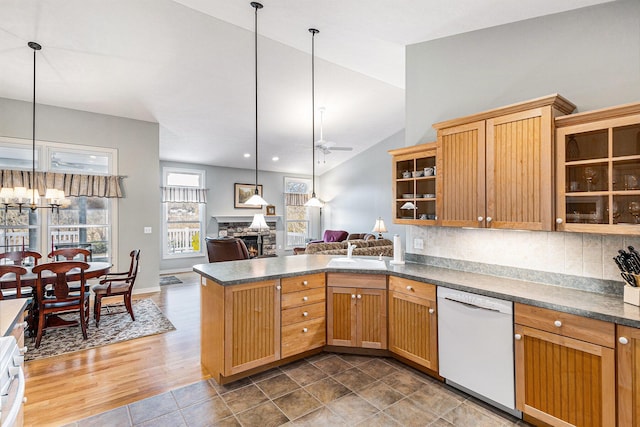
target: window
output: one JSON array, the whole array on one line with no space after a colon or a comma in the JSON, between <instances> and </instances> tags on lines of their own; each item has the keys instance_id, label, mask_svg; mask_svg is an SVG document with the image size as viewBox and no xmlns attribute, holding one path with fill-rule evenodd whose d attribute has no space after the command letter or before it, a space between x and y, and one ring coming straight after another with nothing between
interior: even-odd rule
<instances>
[{"instance_id":1,"label":"window","mask_svg":"<svg viewBox=\"0 0 640 427\"><path fill-rule=\"evenodd\" d=\"M84 247L92 251L92 260L110 262L118 257L114 252L114 228L117 199L81 196L83 197L69 197L70 205L55 212L48 209L38 209L32 212L28 207L21 212L14 209L0 212L0 251L21 249L24 242L24 247L39 252L45 256L54 248L71 246L76 247ZM117 171L116 158L117 150L66 144L36 141L36 170L40 171L102 175L112 174ZM31 169L31 141L8 138L0 140L0 168L13 169Z\"/></svg>"},{"instance_id":2,"label":"window","mask_svg":"<svg viewBox=\"0 0 640 427\"><path fill-rule=\"evenodd\" d=\"M285 177L284 188L285 202L284 200L285 214L286 250L305 245L310 236L310 208L303 206L310 197L311 180L299 178L289 178Z\"/></svg>"},{"instance_id":3,"label":"window","mask_svg":"<svg viewBox=\"0 0 640 427\"><path fill-rule=\"evenodd\" d=\"M202 242L204 231L204 222L206 210L204 195L205 171L199 170L168 168L163 168L163 180L164 184L163 193L163 258L174 258L200 256L204 254Z\"/></svg>"}]
</instances>

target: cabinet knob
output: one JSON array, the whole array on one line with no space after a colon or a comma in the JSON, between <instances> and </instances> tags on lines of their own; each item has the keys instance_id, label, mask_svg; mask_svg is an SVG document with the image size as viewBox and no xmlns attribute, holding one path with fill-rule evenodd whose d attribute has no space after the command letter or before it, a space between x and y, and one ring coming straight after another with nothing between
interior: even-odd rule
<instances>
[{"instance_id":1,"label":"cabinet knob","mask_svg":"<svg viewBox=\"0 0 640 427\"><path fill-rule=\"evenodd\" d=\"M307 286L308 285L308 281L306 280L305 279L302 283L303 286Z\"/></svg>"},{"instance_id":2,"label":"cabinet knob","mask_svg":"<svg viewBox=\"0 0 640 427\"><path fill-rule=\"evenodd\" d=\"M484 219L482 216L478 216L478 222L482 222Z\"/></svg>"},{"instance_id":3,"label":"cabinet knob","mask_svg":"<svg viewBox=\"0 0 640 427\"><path fill-rule=\"evenodd\" d=\"M351 296L352 299L355 299L356 297L355 293L354 295L353 293Z\"/></svg>"},{"instance_id":4,"label":"cabinet knob","mask_svg":"<svg viewBox=\"0 0 640 427\"><path fill-rule=\"evenodd\" d=\"M281 286L279 285L277 285L276 288L276 290L281 290Z\"/></svg>"},{"instance_id":5,"label":"cabinet knob","mask_svg":"<svg viewBox=\"0 0 640 427\"><path fill-rule=\"evenodd\" d=\"M302 329L303 334L304 333L307 333L308 331L308 327L307 329L306 327Z\"/></svg>"},{"instance_id":6,"label":"cabinet knob","mask_svg":"<svg viewBox=\"0 0 640 427\"><path fill-rule=\"evenodd\" d=\"M358 299L361 299L362 297L361 293L360 295L359 293L357 296Z\"/></svg>"},{"instance_id":7,"label":"cabinet knob","mask_svg":"<svg viewBox=\"0 0 640 427\"><path fill-rule=\"evenodd\" d=\"M561 218L556 218L555 222L558 224L562 224L563 223L563 219Z\"/></svg>"},{"instance_id":8,"label":"cabinet knob","mask_svg":"<svg viewBox=\"0 0 640 427\"><path fill-rule=\"evenodd\" d=\"M560 327L562 326L562 322L560 320L556 320L555 322L554 320L554 324L556 327Z\"/></svg>"},{"instance_id":9,"label":"cabinet knob","mask_svg":"<svg viewBox=\"0 0 640 427\"><path fill-rule=\"evenodd\" d=\"M486 218L487 223L490 223L492 221L492 217L488 216Z\"/></svg>"},{"instance_id":10,"label":"cabinet knob","mask_svg":"<svg viewBox=\"0 0 640 427\"><path fill-rule=\"evenodd\" d=\"M307 300L308 302L308 297L306 296L305 296L301 299L306 302Z\"/></svg>"},{"instance_id":11,"label":"cabinet knob","mask_svg":"<svg viewBox=\"0 0 640 427\"><path fill-rule=\"evenodd\" d=\"M26 329L28 325L29 324L25 321L26 322L16 323L18 324L14 325L13 330L16 330L21 328Z\"/></svg>"},{"instance_id":12,"label":"cabinet knob","mask_svg":"<svg viewBox=\"0 0 640 427\"><path fill-rule=\"evenodd\" d=\"M430 309L428 310L429 314L433 314L435 311L436 310L432 308L428 308Z\"/></svg>"},{"instance_id":13,"label":"cabinet knob","mask_svg":"<svg viewBox=\"0 0 640 427\"><path fill-rule=\"evenodd\" d=\"M625 337L621 337L618 339L619 343L624 345L628 344L629 340Z\"/></svg>"},{"instance_id":14,"label":"cabinet knob","mask_svg":"<svg viewBox=\"0 0 640 427\"><path fill-rule=\"evenodd\" d=\"M407 287L406 285L406 290L410 291L413 290L412 286L408 285Z\"/></svg>"},{"instance_id":15,"label":"cabinet knob","mask_svg":"<svg viewBox=\"0 0 640 427\"><path fill-rule=\"evenodd\" d=\"M522 338L521 334L515 334L514 336L515 340L521 340Z\"/></svg>"},{"instance_id":16,"label":"cabinet knob","mask_svg":"<svg viewBox=\"0 0 640 427\"><path fill-rule=\"evenodd\" d=\"M304 311L306 312L303 312L303 317L307 317L308 316L308 312Z\"/></svg>"},{"instance_id":17,"label":"cabinet knob","mask_svg":"<svg viewBox=\"0 0 640 427\"><path fill-rule=\"evenodd\" d=\"M25 345L23 348L22 346L19 350L19 351L21 354L25 354L28 350L28 349Z\"/></svg>"}]
</instances>

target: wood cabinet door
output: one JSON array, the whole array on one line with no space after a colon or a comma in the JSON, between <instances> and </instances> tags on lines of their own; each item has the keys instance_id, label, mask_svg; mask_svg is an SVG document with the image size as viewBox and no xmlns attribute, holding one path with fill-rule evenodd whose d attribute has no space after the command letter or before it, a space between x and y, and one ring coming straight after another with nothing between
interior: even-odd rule
<instances>
[{"instance_id":1,"label":"wood cabinet door","mask_svg":"<svg viewBox=\"0 0 640 427\"><path fill-rule=\"evenodd\" d=\"M265 281L225 287L225 375L231 375L275 361L280 360L280 286L278 280Z\"/></svg>"},{"instance_id":2,"label":"wood cabinet door","mask_svg":"<svg viewBox=\"0 0 640 427\"><path fill-rule=\"evenodd\" d=\"M494 228L506 228L536 230L553 230L552 210L553 196L553 140L551 106L534 109L486 120L486 195L487 201L486 226Z\"/></svg>"},{"instance_id":3,"label":"wood cabinet door","mask_svg":"<svg viewBox=\"0 0 640 427\"><path fill-rule=\"evenodd\" d=\"M390 351L434 371L438 371L437 328L436 301L422 298L395 291L389 291L389 347Z\"/></svg>"},{"instance_id":4,"label":"wood cabinet door","mask_svg":"<svg viewBox=\"0 0 640 427\"><path fill-rule=\"evenodd\" d=\"M387 349L387 303L386 299L387 291L379 289L359 289L355 289L356 293L356 346L366 348L383 349Z\"/></svg>"},{"instance_id":5,"label":"wood cabinet door","mask_svg":"<svg viewBox=\"0 0 640 427\"><path fill-rule=\"evenodd\" d=\"M618 426L640 426L640 329L618 325L617 328L617 380L618 402Z\"/></svg>"},{"instance_id":6,"label":"wood cabinet door","mask_svg":"<svg viewBox=\"0 0 640 427\"><path fill-rule=\"evenodd\" d=\"M615 353L614 349L516 324L515 328L516 338L515 345L516 367L516 407L524 413L553 426L616 426L615 389Z\"/></svg>"},{"instance_id":7,"label":"wood cabinet door","mask_svg":"<svg viewBox=\"0 0 640 427\"><path fill-rule=\"evenodd\" d=\"M484 227L485 205L485 120L444 129L438 131L437 152L436 160L437 164L437 216L442 226L474 227Z\"/></svg>"},{"instance_id":8,"label":"wood cabinet door","mask_svg":"<svg viewBox=\"0 0 640 427\"><path fill-rule=\"evenodd\" d=\"M330 286L327 289L327 344L330 345L356 347L356 288Z\"/></svg>"},{"instance_id":9,"label":"wood cabinet door","mask_svg":"<svg viewBox=\"0 0 640 427\"><path fill-rule=\"evenodd\" d=\"M225 289L226 288L200 275L201 287L200 291L201 353L201 364L214 378L219 384L224 374L224 350L225 346L224 335L224 312L225 306L224 301Z\"/></svg>"}]
</instances>

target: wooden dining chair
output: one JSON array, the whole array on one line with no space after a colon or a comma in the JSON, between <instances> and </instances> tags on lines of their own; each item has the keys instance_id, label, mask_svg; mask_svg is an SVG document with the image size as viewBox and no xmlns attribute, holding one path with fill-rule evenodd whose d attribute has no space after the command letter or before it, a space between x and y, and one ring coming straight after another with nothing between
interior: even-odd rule
<instances>
[{"instance_id":1,"label":"wooden dining chair","mask_svg":"<svg viewBox=\"0 0 640 427\"><path fill-rule=\"evenodd\" d=\"M85 291L86 280L83 272L89 268L89 263L78 261L60 261L58 262L45 263L34 267L32 271L37 275L35 296L37 313L37 327L35 348L39 348L44 329L77 325L77 323L63 321L55 315L64 313L79 312L79 322L84 339L87 339L87 328L89 317L89 297L90 293ZM67 280L67 274L74 269L78 269L80 273L80 287L71 289ZM46 270L53 274L43 274Z\"/></svg>"},{"instance_id":2,"label":"wooden dining chair","mask_svg":"<svg viewBox=\"0 0 640 427\"><path fill-rule=\"evenodd\" d=\"M21 297L31 296L32 288L28 287L23 288L21 285L21 276L27 273L26 269L17 265L0 265L0 280L7 274L12 274L16 277L11 281L7 281L4 285L0 285L0 300L4 299L23 298Z\"/></svg>"},{"instance_id":3,"label":"wooden dining chair","mask_svg":"<svg viewBox=\"0 0 640 427\"><path fill-rule=\"evenodd\" d=\"M91 251L83 248L62 248L54 250L48 254L48 258L52 259L55 261L62 259L69 260L73 260L79 256L82 261L86 262L91 261L92 255Z\"/></svg>"},{"instance_id":4,"label":"wooden dining chair","mask_svg":"<svg viewBox=\"0 0 640 427\"><path fill-rule=\"evenodd\" d=\"M37 265L42 256L40 253L33 251L27 250L21 251L13 251L5 252L0 254L0 259L3 259L12 261L14 265L22 265L24 260L30 258L33 260L33 265Z\"/></svg>"},{"instance_id":5,"label":"wooden dining chair","mask_svg":"<svg viewBox=\"0 0 640 427\"><path fill-rule=\"evenodd\" d=\"M132 293L139 267L140 250L137 249L130 252L131 261L128 272L114 273L109 273L100 280L99 284L93 286L92 290L94 294L94 317L97 328L100 320L102 306L102 298L113 296L123 296L125 306L133 321L136 321L132 307Z\"/></svg>"}]
</instances>

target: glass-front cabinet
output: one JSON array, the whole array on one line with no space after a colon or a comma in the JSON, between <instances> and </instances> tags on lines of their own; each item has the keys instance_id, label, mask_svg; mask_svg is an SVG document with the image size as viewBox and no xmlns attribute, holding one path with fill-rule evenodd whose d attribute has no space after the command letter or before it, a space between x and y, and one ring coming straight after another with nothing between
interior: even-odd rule
<instances>
[{"instance_id":1,"label":"glass-front cabinet","mask_svg":"<svg viewBox=\"0 0 640 427\"><path fill-rule=\"evenodd\" d=\"M402 224L435 225L437 221L436 212L436 143L434 142L388 151L393 157L392 164L393 222Z\"/></svg>"},{"instance_id":2,"label":"glass-front cabinet","mask_svg":"<svg viewBox=\"0 0 640 427\"><path fill-rule=\"evenodd\" d=\"M631 104L623 106L560 117L555 119L557 149L556 226L559 231L569 231L623 234L640 234L640 104Z\"/></svg>"}]
</instances>

